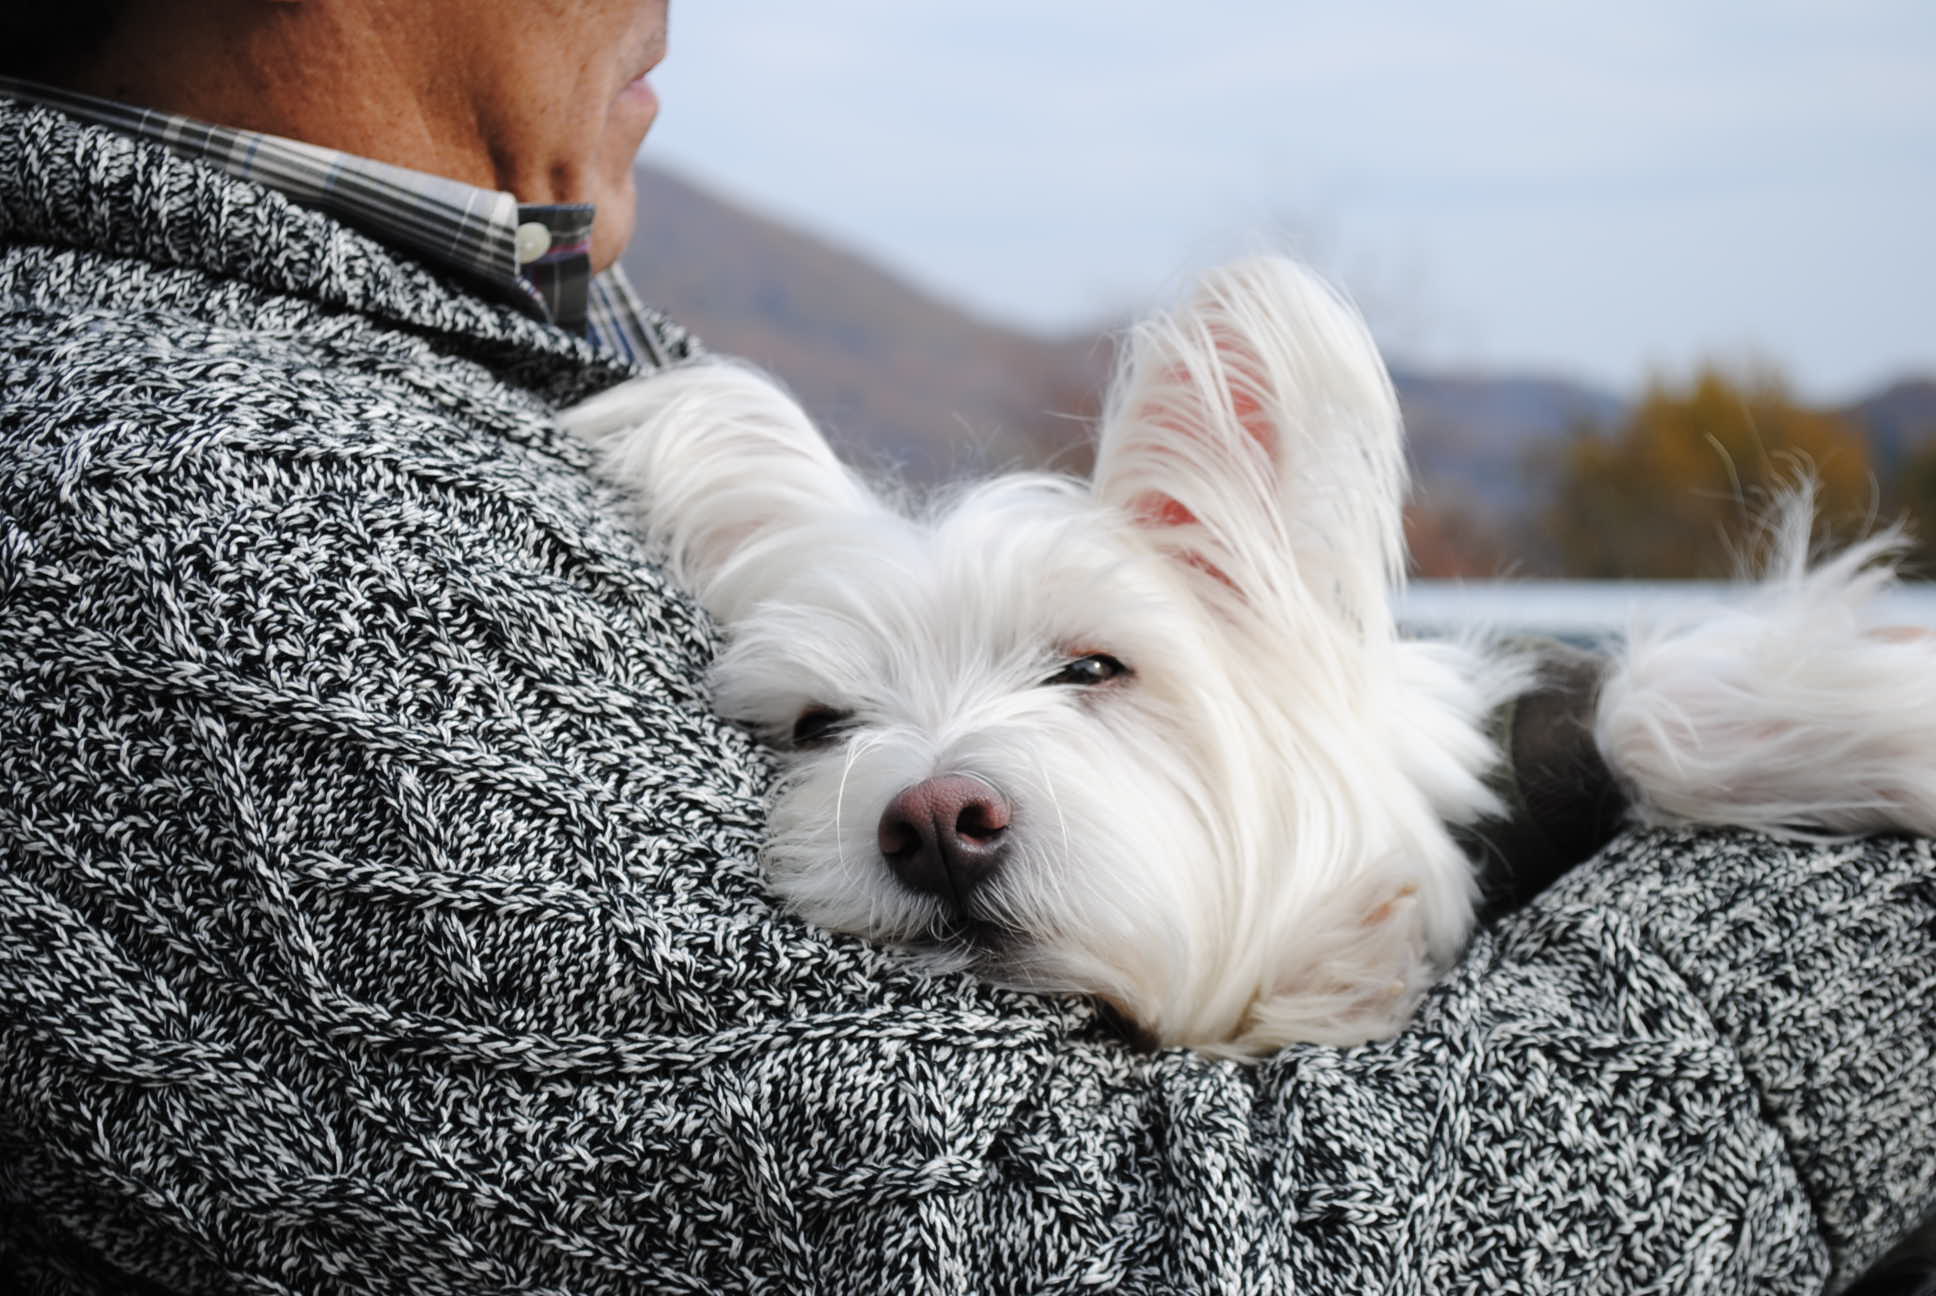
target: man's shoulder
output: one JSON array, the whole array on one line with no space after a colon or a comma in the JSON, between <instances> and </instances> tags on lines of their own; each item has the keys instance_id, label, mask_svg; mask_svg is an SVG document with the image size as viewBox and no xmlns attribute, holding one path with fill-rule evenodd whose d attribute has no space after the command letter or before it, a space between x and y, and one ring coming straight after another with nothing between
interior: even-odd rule
<instances>
[{"instance_id":1,"label":"man's shoulder","mask_svg":"<svg viewBox=\"0 0 1936 1296\"><path fill-rule=\"evenodd\" d=\"M602 571L595 598L626 623L659 617L679 601L660 582L583 446L561 432L546 401L474 362L350 316L338 328L314 319L300 332L153 311L0 309L0 520L16 548L72 582L136 579L161 591L179 564L141 560L144 551L220 549L224 579L247 586L249 570L268 572L304 536L331 536L328 548L343 560L411 570L416 582L513 585L529 573L561 598L578 580L566 571ZM341 566L324 563L314 578L335 580Z\"/></svg>"},{"instance_id":2,"label":"man's shoulder","mask_svg":"<svg viewBox=\"0 0 1936 1296\"><path fill-rule=\"evenodd\" d=\"M541 397L405 331L373 328L367 319L278 312L274 303L259 304L252 320L136 302L120 309L90 304L57 309L17 302L0 306L0 350L7 364L0 386L0 462L16 490L41 470L75 471L84 461L96 472L176 471L202 457L337 458L349 465L414 464L445 473L506 459L543 445L550 463L525 466L569 473L586 467L586 456L554 433L552 410Z\"/></svg>"},{"instance_id":3,"label":"man's shoulder","mask_svg":"<svg viewBox=\"0 0 1936 1296\"><path fill-rule=\"evenodd\" d=\"M41 606L52 632L97 631L158 655L202 659L209 644L252 642L263 624L304 624L301 674L380 673L424 666L406 637L369 633L342 640L316 627L319 610L335 609L335 628L393 604L426 627L462 603L496 646L532 632L531 655L581 670L614 639L627 640L661 681L695 698L711 640L695 608L664 580L590 466L590 452L560 431L546 403L481 366L363 326L292 334L172 317L85 311L0 310L0 594ZM423 697L444 696L424 678Z\"/></svg>"}]
</instances>

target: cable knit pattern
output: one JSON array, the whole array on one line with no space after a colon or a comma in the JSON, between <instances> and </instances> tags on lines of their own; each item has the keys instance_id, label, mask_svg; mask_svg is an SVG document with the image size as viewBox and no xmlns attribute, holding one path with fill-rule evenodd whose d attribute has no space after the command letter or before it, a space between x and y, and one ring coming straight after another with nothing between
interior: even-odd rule
<instances>
[{"instance_id":1,"label":"cable knit pattern","mask_svg":"<svg viewBox=\"0 0 1936 1296\"><path fill-rule=\"evenodd\" d=\"M916 974L894 955L806 927L771 908L754 866L766 769L751 742L710 715L702 685L712 631L649 561L551 412L624 372L573 338L465 294L337 224L207 169L45 112L0 106L0 1255L15 1290L412 1293L718 1291L1816 1292L1850 1280L1936 1199L1936 873L1927 844L1894 840L1820 851L1724 835L1634 837L1483 937L1402 1038L1357 1050L1295 1049L1258 1066L1134 1052L1081 1005Z\"/></svg>"}]
</instances>

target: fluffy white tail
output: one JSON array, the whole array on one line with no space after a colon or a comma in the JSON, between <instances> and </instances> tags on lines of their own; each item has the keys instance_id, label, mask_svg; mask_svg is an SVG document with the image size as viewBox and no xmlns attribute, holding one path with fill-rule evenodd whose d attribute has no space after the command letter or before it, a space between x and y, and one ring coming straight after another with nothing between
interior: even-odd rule
<instances>
[{"instance_id":1,"label":"fluffy white tail","mask_svg":"<svg viewBox=\"0 0 1936 1296\"><path fill-rule=\"evenodd\" d=\"M1729 825L1794 836L1854 834L1891 829L1936 834L1936 635L1894 632L1874 622L1875 597L1894 582L1903 537L1897 529L1880 533L1811 568L1808 558L1812 501L1804 491L1780 510L1769 578L1741 601L1668 621L1638 624L1603 687L1596 713L1596 739L1614 770L1635 794L1636 816L1649 823Z\"/></svg>"}]
</instances>

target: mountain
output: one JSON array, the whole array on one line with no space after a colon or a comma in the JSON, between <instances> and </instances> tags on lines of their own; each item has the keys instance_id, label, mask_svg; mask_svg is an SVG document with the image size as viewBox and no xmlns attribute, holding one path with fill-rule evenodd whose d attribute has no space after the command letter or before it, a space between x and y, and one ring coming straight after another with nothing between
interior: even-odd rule
<instances>
[{"instance_id":1,"label":"mountain","mask_svg":"<svg viewBox=\"0 0 1936 1296\"><path fill-rule=\"evenodd\" d=\"M1533 485L1529 477L1540 449L1586 426L1610 426L1624 414L1625 403L1612 395L1567 379L1545 377L1426 374L1393 364L1393 380L1403 408L1414 467L1422 490L1457 495L1462 503L1496 516L1516 518L1525 512Z\"/></svg>"},{"instance_id":2,"label":"mountain","mask_svg":"<svg viewBox=\"0 0 1936 1296\"><path fill-rule=\"evenodd\" d=\"M1068 338L1045 338L975 318L856 253L710 192L663 169L641 166L638 177L640 231L626 257L626 267L646 298L695 330L716 351L747 357L785 380L845 451L894 468L915 484L1011 464L1084 466L1083 442L1114 357L1108 329ZM1459 483L1490 507L1518 508L1520 465L1529 447L1585 419L1615 418L1622 405L1609 395L1556 378L1435 375L1398 368L1395 376L1422 476Z\"/></svg>"},{"instance_id":3,"label":"mountain","mask_svg":"<svg viewBox=\"0 0 1936 1296\"><path fill-rule=\"evenodd\" d=\"M1936 379L1925 378L1900 381L1842 411L1866 431L1873 459L1877 472L1886 475L1901 467L1916 451L1936 441Z\"/></svg>"},{"instance_id":4,"label":"mountain","mask_svg":"<svg viewBox=\"0 0 1936 1296\"><path fill-rule=\"evenodd\" d=\"M889 468L916 485L1018 464L1038 466L1061 449L1079 446L1111 359L1101 338L1044 339L972 317L854 253L710 193L662 169L638 169L639 227L624 264L643 297L694 330L713 351L745 357L784 380L841 450L866 465Z\"/></svg>"},{"instance_id":5,"label":"mountain","mask_svg":"<svg viewBox=\"0 0 1936 1296\"><path fill-rule=\"evenodd\" d=\"M1081 472L1089 465L1088 437L1113 361L1111 330L1102 327L1064 339L1041 337L966 313L863 256L652 166L638 169L639 231L624 262L644 297L693 329L714 351L746 357L784 380L850 461L919 487L993 469L1046 466ZM1618 396L1559 377L1517 374L1449 374L1417 370L1393 364L1419 487L1413 518L1415 548L1431 574L1490 573L1511 552L1529 573L1547 565L1541 542L1529 530L1541 489L1537 466L1546 451L1583 427L1611 427L1627 408ZM1877 470L1885 475L1936 434L1936 380L1901 382L1846 410L1871 439Z\"/></svg>"}]
</instances>

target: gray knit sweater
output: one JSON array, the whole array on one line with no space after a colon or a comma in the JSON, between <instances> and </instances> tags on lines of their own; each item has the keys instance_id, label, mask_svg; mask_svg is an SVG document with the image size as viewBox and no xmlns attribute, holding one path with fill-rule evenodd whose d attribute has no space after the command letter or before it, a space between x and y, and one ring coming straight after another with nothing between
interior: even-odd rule
<instances>
[{"instance_id":1,"label":"gray knit sweater","mask_svg":"<svg viewBox=\"0 0 1936 1296\"><path fill-rule=\"evenodd\" d=\"M772 908L755 867L765 766L749 740L710 715L702 683L712 632L641 551L552 411L620 377L618 365L557 330L475 298L325 218L205 168L41 111L0 105L0 1265L22 1289L405 1293L715 1291L1815 1292L1848 1281L1936 1199L1936 867L1921 841L1809 849L1721 835L1632 837L1481 938L1403 1037L1352 1051L1300 1047L1254 1067L1126 1047L1084 1005L918 974L890 953L809 928Z\"/></svg>"}]
</instances>

